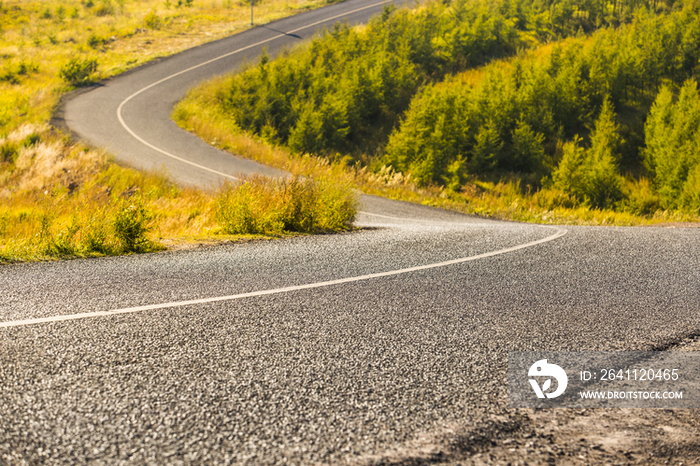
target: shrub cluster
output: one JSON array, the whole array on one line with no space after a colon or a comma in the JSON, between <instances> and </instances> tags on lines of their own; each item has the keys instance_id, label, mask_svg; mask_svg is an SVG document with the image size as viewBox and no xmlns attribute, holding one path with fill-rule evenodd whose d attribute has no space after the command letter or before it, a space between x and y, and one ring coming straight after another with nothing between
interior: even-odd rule
<instances>
[{"instance_id":1,"label":"shrub cluster","mask_svg":"<svg viewBox=\"0 0 700 466\"><path fill-rule=\"evenodd\" d=\"M277 234L285 232L297 232L308 233L344 230L350 228L357 212L355 196L349 186L340 186L333 183L296 177L275 179L258 176L247 177L241 184L227 186L220 195L218 203L217 219L226 233L233 234Z\"/></svg>"},{"instance_id":2,"label":"shrub cluster","mask_svg":"<svg viewBox=\"0 0 700 466\"><path fill-rule=\"evenodd\" d=\"M81 86L89 84L93 81L94 75L98 67L97 59L91 58L82 59L78 57L74 57L61 67L59 74L60 77L69 84L73 86Z\"/></svg>"}]
</instances>

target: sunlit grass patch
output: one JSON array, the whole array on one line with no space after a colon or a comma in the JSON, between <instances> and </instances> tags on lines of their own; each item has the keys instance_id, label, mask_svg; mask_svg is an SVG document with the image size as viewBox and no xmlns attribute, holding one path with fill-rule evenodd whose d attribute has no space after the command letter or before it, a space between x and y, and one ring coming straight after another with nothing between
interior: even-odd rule
<instances>
[{"instance_id":1,"label":"sunlit grass patch","mask_svg":"<svg viewBox=\"0 0 700 466\"><path fill-rule=\"evenodd\" d=\"M241 237L341 231L350 227L356 211L355 192L350 184L300 178L278 179L254 177L241 184L222 186L219 190L205 191L178 187L161 174L140 172L111 163L103 151L90 149L80 144L74 144L43 126L25 125L0 140L0 153L4 154L0 167L0 262L85 257L151 252L165 249L165 245L236 240ZM236 209L247 212L243 226L236 226Z\"/></svg>"},{"instance_id":2,"label":"sunlit grass patch","mask_svg":"<svg viewBox=\"0 0 700 466\"><path fill-rule=\"evenodd\" d=\"M26 122L37 124L47 122L61 95L74 87L112 76L158 57L167 55L250 28L250 3L231 0L3 0L0 4L0 101L0 137ZM267 0L255 6L256 25L294 14L299 11L332 3L325 0Z\"/></svg>"},{"instance_id":3,"label":"sunlit grass patch","mask_svg":"<svg viewBox=\"0 0 700 466\"><path fill-rule=\"evenodd\" d=\"M225 232L231 234L276 234L287 232L312 233L345 230L351 228L357 211L357 204L351 188L326 181L298 177L271 179L259 176L245 178L243 183L225 187L219 197L216 217Z\"/></svg>"}]
</instances>

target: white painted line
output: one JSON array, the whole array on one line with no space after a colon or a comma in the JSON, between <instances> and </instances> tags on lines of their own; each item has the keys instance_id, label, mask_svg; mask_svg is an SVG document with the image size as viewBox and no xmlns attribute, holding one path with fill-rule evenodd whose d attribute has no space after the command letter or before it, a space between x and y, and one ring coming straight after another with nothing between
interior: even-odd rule
<instances>
[{"instance_id":1,"label":"white painted line","mask_svg":"<svg viewBox=\"0 0 700 466\"><path fill-rule=\"evenodd\" d=\"M129 134L144 145L168 157L181 162L235 181L241 181L239 178L210 168L182 158L155 146L136 134L125 122L122 115L122 111L125 104L140 94L160 84L173 78L217 61L269 42L293 33L330 21L361 11L375 7L384 4L387 0L360 8L324 19L253 44L233 51L178 72L151 84L134 93L121 102L117 110L117 116L120 123Z\"/></svg>"},{"instance_id":2,"label":"white painted line","mask_svg":"<svg viewBox=\"0 0 700 466\"><path fill-rule=\"evenodd\" d=\"M544 228L554 228L556 233L545 238L515 246L477 255L436 263L377 273L294 286L231 295L148 305L104 311L14 321L0 322L0 328L18 327L36 324L58 322L97 317L109 316L193 305L203 304L264 296L332 286L379 278L399 275L448 266L495 256L531 247L554 240L566 234L567 230L546 226Z\"/></svg>"}]
</instances>

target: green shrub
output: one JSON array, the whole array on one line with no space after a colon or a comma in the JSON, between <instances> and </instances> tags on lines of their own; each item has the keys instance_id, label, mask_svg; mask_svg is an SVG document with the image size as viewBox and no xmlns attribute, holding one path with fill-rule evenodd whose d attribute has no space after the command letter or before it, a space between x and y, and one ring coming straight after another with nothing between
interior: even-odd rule
<instances>
[{"instance_id":1,"label":"green shrub","mask_svg":"<svg viewBox=\"0 0 700 466\"><path fill-rule=\"evenodd\" d=\"M104 45L107 43L107 40L102 37L97 35L93 33L89 37L87 41L88 46L91 48L95 49Z\"/></svg>"},{"instance_id":2,"label":"green shrub","mask_svg":"<svg viewBox=\"0 0 700 466\"><path fill-rule=\"evenodd\" d=\"M356 203L351 187L297 177L274 179L258 176L253 176L246 179L242 184L226 186L219 196L219 204L216 217L224 232L231 234L277 234L285 232L300 232L337 231L349 228L356 214Z\"/></svg>"},{"instance_id":3,"label":"green shrub","mask_svg":"<svg viewBox=\"0 0 700 466\"><path fill-rule=\"evenodd\" d=\"M147 209L141 196L135 196L130 199L121 201L112 220L112 224L115 237L119 243L120 250L126 253L133 252L145 252L153 249L154 245L145 235L150 229L150 224L153 219L152 215Z\"/></svg>"},{"instance_id":4,"label":"green shrub","mask_svg":"<svg viewBox=\"0 0 700 466\"><path fill-rule=\"evenodd\" d=\"M563 208L570 209L575 208L580 204L577 198L569 193L569 192L554 188L543 188L534 194L533 197L534 202L541 208L548 210L552 210L556 208Z\"/></svg>"},{"instance_id":5,"label":"green shrub","mask_svg":"<svg viewBox=\"0 0 700 466\"><path fill-rule=\"evenodd\" d=\"M585 182L583 168L585 157L585 150L580 145L581 140L577 135L573 140L565 143L563 147L563 154L558 166L552 175L553 184L555 188L570 194L579 199L584 198Z\"/></svg>"},{"instance_id":6,"label":"green shrub","mask_svg":"<svg viewBox=\"0 0 700 466\"><path fill-rule=\"evenodd\" d=\"M96 59L82 59L75 57L65 64L60 70L59 76L69 84L75 86L80 86L88 84L92 82L94 73L97 71L98 63Z\"/></svg>"},{"instance_id":7,"label":"green shrub","mask_svg":"<svg viewBox=\"0 0 700 466\"><path fill-rule=\"evenodd\" d=\"M98 6L94 8L93 13L97 16L103 16L112 15L116 12L114 6L110 0L102 0Z\"/></svg>"},{"instance_id":8,"label":"green shrub","mask_svg":"<svg viewBox=\"0 0 700 466\"><path fill-rule=\"evenodd\" d=\"M618 172L619 148L622 141L619 135L619 128L615 120L615 113L610 100L606 97L604 101L598 118L591 136L591 147L584 162L585 178L584 194L589 205L595 208L613 208L616 202L620 201L623 195L621 189L622 179Z\"/></svg>"},{"instance_id":9,"label":"green shrub","mask_svg":"<svg viewBox=\"0 0 700 466\"><path fill-rule=\"evenodd\" d=\"M159 29L162 25L162 20L157 14L155 9L147 14L144 18L144 22L145 26L151 29Z\"/></svg>"},{"instance_id":10,"label":"green shrub","mask_svg":"<svg viewBox=\"0 0 700 466\"><path fill-rule=\"evenodd\" d=\"M18 154L18 149L17 145L11 142L7 141L3 141L0 145L0 163L8 163L12 164L16 161Z\"/></svg>"},{"instance_id":11,"label":"green shrub","mask_svg":"<svg viewBox=\"0 0 700 466\"><path fill-rule=\"evenodd\" d=\"M579 146L580 141L578 137L564 145L563 155L559 165L552 175L554 187L569 193L585 202L591 207L600 209L607 208L612 208L623 198L622 187L622 178L618 172L619 146L621 142L618 125L614 120L615 115L610 100L606 98L603 103L600 113L591 136L591 146L587 151Z\"/></svg>"},{"instance_id":12,"label":"green shrub","mask_svg":"<svg viewBox=\"0 0 700 466\"><path fill-rule=\"evenodd\" d=\"M629 183L625 190L626 192L626 199L623 205L626 210L638 215L651 216L657 211L661 209L661 201L654 189L651 181L647 178L643 178Z\"/></svg>"},{"instance_id":13,"label":"green shrub","mask_svg":"<svg viewBox=\"0 0 700 466\"><path fill-rule=\"evenodd\" d=\"M84 225L81 233L80 248L83 253L88 254L92 253L103 254L110 254L113 248L109 245L109 227L105 224L105 219L98 216L92 218L87 225Z\"/></svg>"},{"instance_id":14,"label":"green shrub","mask_svg":"<svg viewBox=\"0 0 700 466\"><path fill-rule=\"evenodd\" d=\"M10 84L19 84L19 79L16 72L7 66L0 74L0 82L6 82Z\"/></svg>"}]
</instances>

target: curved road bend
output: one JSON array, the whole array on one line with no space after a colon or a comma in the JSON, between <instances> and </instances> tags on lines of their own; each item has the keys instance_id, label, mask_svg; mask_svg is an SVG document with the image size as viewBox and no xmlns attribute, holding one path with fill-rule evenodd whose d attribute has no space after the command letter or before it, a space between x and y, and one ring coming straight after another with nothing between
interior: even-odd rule
<instances>
[{"instance_id":1,"label":"curved road bend","mask_svg":"<svg viewBox=\"0 0 700 466\"><path fill-rule=\"evenodd\" d=\"M239 173L257 173L276 175L281 172L243 158L235 157L212 147L195 136L179 129L170 117L174 105L197 83L236 69L248 61L254 60L264 49L273 56L286 47L290 47L312 37L316 32L339 21L346 21L351 24L366 21L390 2L374 0L355 0L336 4L263 25L233 36L188 50L163 60L148 64L104 83L89 92L78 95L67 102L61 112L66 126L79 137L97 146L109 149L120 162L139 168L158 169L164 167L173 178L182 183L203 186L215 185Z\"/></svg>"},{"instance_id":2,"label":"curved road bend","mask_svg":"<svg viewBox=\"0 0 700 466\"><path fill-rule=\"evenodd\" d=\"M364 460L400 446L422 432L438 432L445 424L476 425L495 413L506 416L506 359L509 350L620 350L657 348L700 330L700 243L695 229L644 228L560 228L492 221L366 196L361 231L137 256L0 266L0 463L311 464ZM219 182L221 174L267 170L221 153L178 129L169 119L169 108L193 82L236 66L244 56L255 57L259 46L177 76L137 94L141 89L190 67L274 36L268 29L257 29L186 52L111 80L67 103L65 114L70 129L94 144L107 146L123 162L146 168L165 166L180 182L203 185ZM286 32L372 3L350 1L274 23L269 27ZM156 150L135 139L120 122L116 112L121 104L124 124ZM351 21L363 19L380 6L353 13ZM282 38L266 42L272 52L281 46ZM206 167L197 169L160 151ZM309 29L294 33L308 38Z\"/></svg>"}]
</instances>

